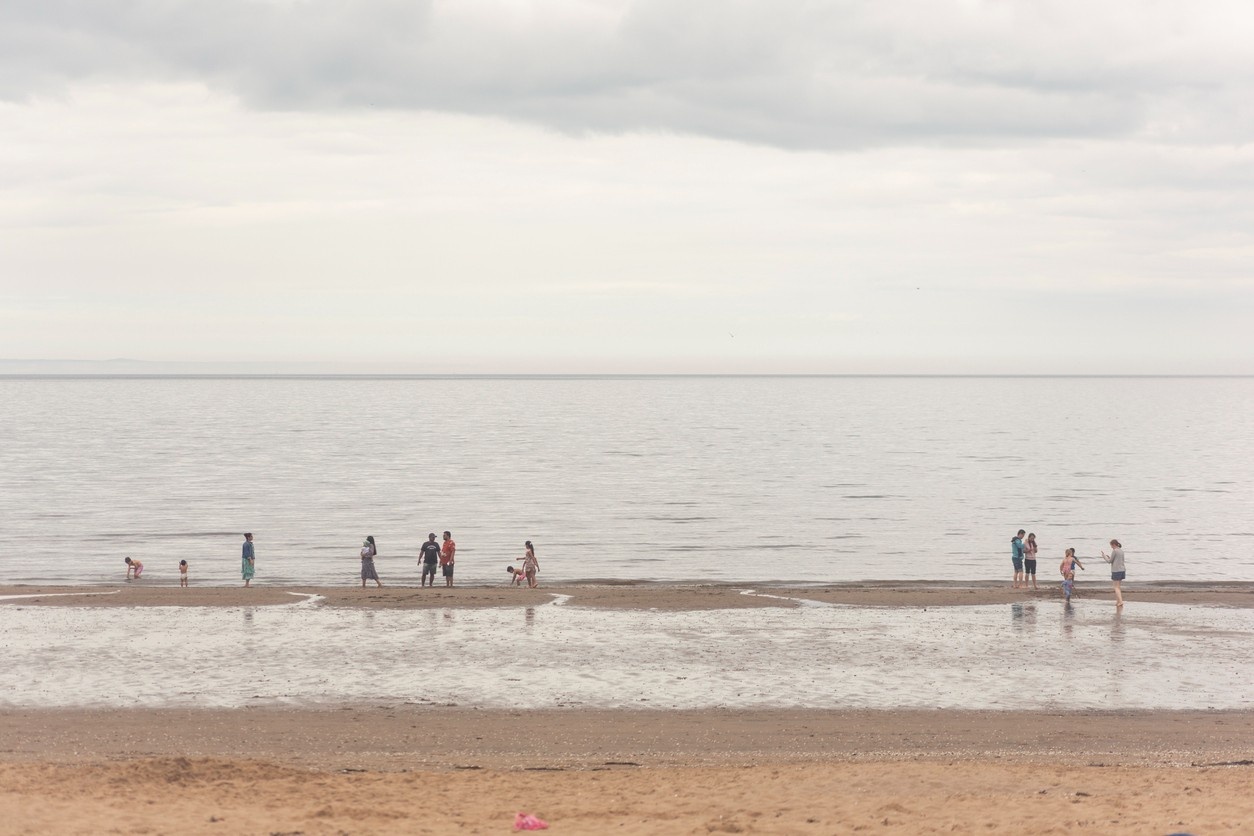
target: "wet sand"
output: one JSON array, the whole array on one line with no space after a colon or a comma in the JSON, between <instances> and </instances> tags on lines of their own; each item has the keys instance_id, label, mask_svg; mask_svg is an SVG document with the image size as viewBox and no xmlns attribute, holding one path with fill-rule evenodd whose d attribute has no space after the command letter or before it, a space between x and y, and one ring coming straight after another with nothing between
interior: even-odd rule
<instances>
[{"instance_id":1,"label":"wet sand","mask_svg":"<svg viewBox=\"0 0 1254 836\"><path fill-rule=\"evenodd\" d=\"M503 833L520 809L541 815L560 833L938 833L966 832L1063 833L1083 828L1102 833L1238 832L1254 815L1248 791L1254 714L1191 712L1106 713L723 711L680 712L558 711L519 712L382 706L313 711L265 708L236 711L0 711L0 811L8 833Z\"/></svg>"},{"instance_id":2,"label":"wet sand","mask_svg":"<svg viewBox=\"0 0 1254 836\"><path fill-rule=\"evenodd\" d=\"M506 587L438 587L387 586L383 588L277 586L231 587L148 585L142 581L109 586L0 586L0 605L116 607L170 606L266 606L292 604L313 595L322 597L317 606L389 609L466 608L538 605L552 601L555 595L569 596L571 606L676 611L800 606L800 600L859 606L896 607L970 606L1062 599L1058 584L1042 585L1038 591L1012 589L1007 584L986 582L873 582L815 586L634 584L626 583L546 586L536 589ZM1124 595L1128 605L1143 602L1203 606L1254 607L1254 584L1241 582L1124 584ZM1109 582L1086 580L1077 584L1077 601L1114 601Z\"/></svg>"},{"instance_id":3,"label":"wet sand","mask_svg":"<svg viewBox=\"0 0 1254 836\"><path fill-rule=\"evenodd\" d=\"M310 709L263 707L236 709L8 709L0 712L0 761L65 763L143 757L261 758L307 768L389 770L421 767L440 771L485 768L530 770L593 769L620 761L648 767L745 766L754 764L892 760L997 761L1069 764L1191 766L1239 761L1254 756L1254 712L1149 711L1083 712L762 709L640 710L575 708L522 711L383 703L369 706Z\"/></svg>"}]
</instances>

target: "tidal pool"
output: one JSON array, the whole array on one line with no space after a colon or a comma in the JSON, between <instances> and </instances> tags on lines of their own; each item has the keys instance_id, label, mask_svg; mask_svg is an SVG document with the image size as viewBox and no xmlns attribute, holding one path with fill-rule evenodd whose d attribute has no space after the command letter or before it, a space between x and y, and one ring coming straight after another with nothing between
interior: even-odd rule
<instances>
[{"instance_id":1,"label":"tidal pool","mask_svg":"<svg viewBox=\"0 0 1254 836\"><path fill-rule=\"evenodd\" d=\"M1122 614L1106 602L1029 602L1006 605L919 609L814 605L793 609L742 609L693 612L621 611L577 607L559 599L544 606L476 609L368 610L325 608L308 601L287 606L232 608L114 608L23 606L18 600L0 607L0 705L8 707L305 705L407 703L529 708L567 706L658 708L732 707L1046 709L1248 709L1254 706L1254 610L1130 602Z\"/></svg>"}]
</instances>

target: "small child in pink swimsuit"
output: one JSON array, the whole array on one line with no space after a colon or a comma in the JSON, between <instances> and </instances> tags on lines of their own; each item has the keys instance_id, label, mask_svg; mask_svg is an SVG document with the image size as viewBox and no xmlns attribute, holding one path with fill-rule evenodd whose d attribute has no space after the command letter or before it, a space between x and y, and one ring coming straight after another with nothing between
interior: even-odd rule
<instances>
[{"instance_id":1,"label":"small child in pink swimsuit","mask_svg":"<svg viewBox=\"0 0 1254 836\"><path fill-rule=\"evenodd\" d=\"M1080 569L1084 569L1083 565L1075 556L1075 552L1074 548L1068 548L1065 553L1064 559L1060 565L1060 572L1063 577L1063 585L1064 597L1066 601L1070 601L1074 588L1074 567L1078 565Z\"/></svg>"}]
</instances>

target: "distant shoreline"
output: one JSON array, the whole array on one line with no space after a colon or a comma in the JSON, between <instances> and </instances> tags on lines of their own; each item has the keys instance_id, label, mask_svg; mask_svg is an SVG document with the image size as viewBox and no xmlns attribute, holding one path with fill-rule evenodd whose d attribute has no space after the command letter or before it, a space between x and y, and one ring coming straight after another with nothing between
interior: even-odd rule
<instances>
[{"instance_id":1,"label":"distant shoreline","mask_svg":"<svg viewBox=\"0 0 1254 836\"><path fill-rule=\"evenodd\" d=\"M642 380L665 379L1008 379L1129 379L1254 379L1253 373L1209 373L1195 374L1163 373L1141 374L1107 373L1074 374L1064 373L731 373L657 373L649 372L627 373L404 373L367 372L355 373L321 372L144 372L128 371L0 372L0 380L238 380Z\"/></svg>"}]
</instances>

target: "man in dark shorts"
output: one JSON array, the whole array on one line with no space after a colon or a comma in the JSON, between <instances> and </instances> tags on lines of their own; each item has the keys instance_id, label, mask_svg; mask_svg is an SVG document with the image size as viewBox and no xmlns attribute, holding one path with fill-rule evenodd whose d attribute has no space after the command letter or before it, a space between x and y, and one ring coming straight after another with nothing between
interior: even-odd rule
<instances>
[{"instance_id":1,"label":"man in dark shorts","mask_svg":"<svg viewBox=\"0 0 1254 836\"><path fill-rule=\"evenodd\" d=\"M436 542L436 533L430 533L427 541L421 546L420 555L422 567L422 573L421 586L427 586L430 578L430 586L434 586L437 565L440 557L440 546Z\"/></svg>"},{"instance_id":2,"label":"man in dark shorts","mask_svg":"<svg viewBox=\"0 0 1254 836\"><path fill-rule=\"evenodd\" d=\"M456 549L456 545L451 536L451 532L447 530L443 532L443 543L440 554L440 561L444 578L445 578L447 587L453 587L454 563L454 558Z\"/></svg>"}]
</instances>

